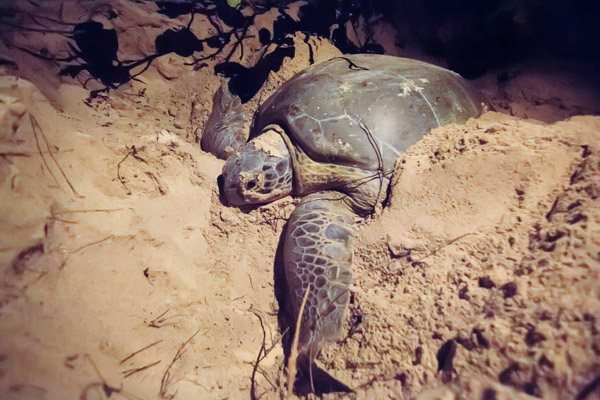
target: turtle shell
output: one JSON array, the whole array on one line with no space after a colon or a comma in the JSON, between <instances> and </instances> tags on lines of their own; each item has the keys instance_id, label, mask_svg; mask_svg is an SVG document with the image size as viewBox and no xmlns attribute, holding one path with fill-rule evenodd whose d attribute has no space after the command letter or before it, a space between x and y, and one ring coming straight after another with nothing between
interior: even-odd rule
<instances>
[{"instance_id":1,"label":"turtle shell","mask_svg":"<svg viewBox=\"0 0 600 400\"><path fill-rule=\"evenodd\" d=\"M296 75L285 83L259 107L251 128L250 138L259 135L264 127L270 124L278 124L284 129L294 145L300 147L312 160L356 167L371 171L380 169L391 170L397 156L433 129L451 123L461 123L472 117L477 117L490 106L482 94L457 74L442 68L420 61L390 56L369 54L358 54L337 57L314 65Z\"/></svg>"}]
</instances>

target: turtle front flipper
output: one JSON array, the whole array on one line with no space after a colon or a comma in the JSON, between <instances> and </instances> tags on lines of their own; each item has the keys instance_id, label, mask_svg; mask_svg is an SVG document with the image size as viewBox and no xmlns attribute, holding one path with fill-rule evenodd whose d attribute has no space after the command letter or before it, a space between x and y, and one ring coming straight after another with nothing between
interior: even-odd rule
<instances>
[{"instance_id":1,"label":"turtle front flipper","mask_svg":"<svg viewBox=\"0 0 600 400\"><path fill-rule=\"evenodd\" d=\"M201 147L204 151L209 152L222 159L226 159L241 148L246 142L247 138L244 132L245 117L244 110L239 97L233 94L228 90L227 85L223 83L213 97L213 105L211 113L204 127L201 142Z\"/></svg>"},{"instance_id":2,"label":"turtle front flipper","mask_svg":"<svg viewBox=\"0 0 600 400\"><path fill-rule=\"evenodd\" d=\"M288 290L288 301L292 318L297 319L304 295L309 286L310 290L301 320L298 347L298 363L300 367L305 366L311 367L322 346L326 342L339 339L344 313L350 297L349 286L352 280L353 236L356 216L346 204L346 195L336 192L318 192L305 197L296 208L289 220L285 236L283 261Z\"/></svg>"}]
</instances>

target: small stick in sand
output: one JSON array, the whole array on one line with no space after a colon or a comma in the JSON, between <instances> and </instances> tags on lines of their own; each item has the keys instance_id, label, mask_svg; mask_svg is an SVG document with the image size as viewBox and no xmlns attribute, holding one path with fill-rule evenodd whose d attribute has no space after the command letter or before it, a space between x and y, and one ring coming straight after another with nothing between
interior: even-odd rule
<instances>
[{"instance_id":1,"label":"small stick in sand","mask_svg":"<svg viewBox=\"0 0 600 400\"><path fill-rule=\"evenodd\" d=\"M288 378L287 382L288 392L288 398L291 398L293 393L293 387L297 372L296 365L298 348L299 334L301 322L302 317L305 306L310 290L310 286L308 286L306 290L300 307L299 314L297 318L294 336L291 349L290 354L288 361Z\"/></svg>"},{"instance_id":2,"label":"small stick in sand","mask_svg":"<svg viewBox=\"0 0 600 400\"><path fill-rule=\"evenodd\" d=\"M29 115L30 122L35 136L35 138L38 149L46 167L52 176L54 180L58 183L56 178L50 169L42 153L40 143L39 145L38 130L41 135L47 147L48 153L65 180L68 185L76 198L86 198L80 195L75 189L62 168L54 156L52 148L47 138L37 120L30 113Z\"/></svg>"}]
</instances>

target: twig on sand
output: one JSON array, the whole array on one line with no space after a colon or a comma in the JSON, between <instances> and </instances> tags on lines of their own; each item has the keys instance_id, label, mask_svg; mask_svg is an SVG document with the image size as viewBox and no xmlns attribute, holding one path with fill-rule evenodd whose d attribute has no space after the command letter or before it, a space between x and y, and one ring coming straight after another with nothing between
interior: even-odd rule
<instances>
[{"instance_id":1,"label":"twig on sand","mask_svg":"<svg viewBox=\"0 0 600 400\"><path fill-rule=\"evenodd\" d=\"M121 165L131 156L136 160L144 163L148 162L143 158L138 155L138 151L135 145L133 145L129 148L125 147L127 152L123 159L121 159L117 165L117 177L119 181L127 191L127 195L133 194L126 184L125 178L120 173L121 169ZM162 196L166 193L159 183L157 178L150 172L145 172L153 181L157 187Z\"/></svg>"},{"instance_id":2,"label":"twig on sand","mask_svg":"<svg viewBox=\"0 0 600 400\"><path fill-rule=\"evenodd\" d=\"M258 353L256 361L253 363L249 363L253 365L253 369L251 377L251 387L250 391L252 400L260 399L265 392L263 392L260 396L256 396L255 391L255 377L257 372L261 374L271 385L275 389L277 388L270 379L266 376L264 372L259 369L259 365L262 360L266 358L271 351L275 348L280 339L272 341L272 343L267 349L266 344L266 332L263 320L261 316L255 311L252 311L255 316L259 319L263 335L261 346ZM290 328L287 328L280 337L282 338L286 335Z\"/></svg>"},{"instance_id":3,"label":"twig on sand","mask_svg":"<svg viewBox=\"0 0 600 400\"><path fill-rule=\"evenodd\" d=\"M57 179L56 177L50 168L46 159L44 156L44 152L42 151L36 127L39 127L39 125L35 119L35 118L30 115L29 116L36 143L36 146L41 157L44 165L56 184L60 186L60 184Z\"/></svg>"},{"instance_id":4,"label":"twig on sand","mask_svg":"<svg viewBox=\"0 0 600 400\"><path fill-rule=\"evenodd\" d=\"M395 378L402 374L400 374L396 372L392 373L382 373L372 377L365 382L360 384L354 388L352 389L363 389L368 387L372 385L377 382L384 382L393 380L398 378Z\"/></svg>"},{"instance_id":5,"label":"twig on sand","mask_svg":"<svg viewBox=\"0 0 600 400\"><path fill-rule=\"evenodd\" d=\"M121 211L125 210L122 208L118 208L120 209L84 209L68 210L56 212L52 212L53 216L66 214L81 213L101 212L105 212L109 213L112 212Z\"/></svg>"},{"instance_id":6,"label":"twig on sand","mask_svg":"<svg viewBox=\"0 0 600 400\"><path fill-rule=\"evenodd\" d=\"M96 245L108 240L113 239L116 237L112 234L102 239L89 243L86 244L76 249L67 252L70 254L74 254L90 246Z\"/></svg>"},{"instance_id":7,"label":"twig on sand","mask_svg":"<svg viewBox=\"0 0 600 400\"><path fill-rule=\"evenodd\" d=\"M54 216L50 216L46 218L49 220L56 221L68 224L79 224L77 223L79 222L75 221L68 220Z\"/></svg>"},{"instance_id":8,"label":"twig on sand","mask_svg":"<svg viewBox=\"0 0 600 400\"><path fill-rule=\"evenodd\" d=\"M95 371L98 376L100 381L91 382L83 387L79 396L80 400L87 400L89 393L92 389L97 388L101 389L104 394L104 397L109 398L115 393L121 394L120 395L125 398L128 399L140 400L140 398L136 396L131 393L125 391L122 386L117 388L109 385L90 356L89 354L85 354L85 357L89 362Z\"/></svg>"},{"instance_id":9,"label":"twig on sand","mask_svg":"<svg viewBox=\"0 0 600 400\"><path fill-rule=\"evenodd\" d=\"M176 353L173 359L167 368L165 372L161 381L161 385L159 393L160 397L163 398L165 397L167 389L171 377L170 372L173 365L182 357L185 352L184 350L187 345L191 342L196 335L200 332L201 328L197 328L199 329L187 339L180 347Z\"/></svg>"},{"instance_id":10,"label":"twig on sand","mask_svg":"<svg viewBox=\"0 0 600 400\"><path fill-rule=\"evenodd\" d=\"M64 179L67 183L75 197L80 198L85 198L77 192L72 184L66 175L64 171L54 156L52 149L48 140L41 127L35 118L30 113L29 116L30 120L36 140L36 144L46 167L58 185L58 181L50 169L43 155L39 142L38 131L41 135L46 145L48 152L54 163L59 170Z\"/></svg>"},{"instance_id":11,"label":"twig on sand","mask_svg":"<svg viewBox=\"0 0 600 400\"><path fill-rule=\"evenodd\" d=\"M151 321L148 325L149 327L156 328L160 328L166 326L172 326L176 324L174 323L166 324L166 321L181 316L181 314L177 314L166 317L165 316L170 310L168 307L164 312Z\"/></svg>"},{"instance_id":12,"label":"twig on sand","mask_svg":"<svg viewBox=\"0 0 600 400\"><path fill-rule=\"evenodd\" d=\"M136 373L140 372L154 366L159 364L162 360L157 360L157 361L139 368L135 368L123 371L122 373L124 374L124 378L127 378L131 376Z\"/></svg>"},{"instance_id":13,"label":"twig on sand","mask_svg":"<svg viewBox=\"0 0 600 400\"><path fill-rule=\"evenodd\" d=\"M131 195L132 193L130 189L127 186L124 179L121 175L120 173L120 169L122 164L132 153L132 152L128 150L125 156L117 165L117 177L119 181L127 191L127 195Z\"/></svg>"},{"instance_id":14,"label":"twig on sand","mask_svg":"<svg viewBox=\"0 0 600 400\"><path fill-rule=\"evenodd\" d=\"M287 376L288 374L287 385L288 389L287 398L291 398L293 394L293 387L297 372L296 365L297 358L298 354L298 349L299 333L301 325L301 321L306 302L310 291L310 286L308 286L306 290L300 307L299 314L297 318L295 330L289 358L288 357Z\"/></svg>"},{"instance_id":15,"label":"twig on sand","mask_svg":"<svg viewBox=\"0 0 600 400\"><path fill-rule=\"evenodd\" d=\"M164 196L166 194L166 190L163 188L158 179L152 172L146 171L145 173L153 182L156 188L159 192L160 194Z\"/></svg>"},{"instance_id":16,"label":"twig on sand","mask_svg":"<svg viewBox=\"0 0 600 400\"><path fill-rule=\"evenodd\" d=\"M163 341L163 339L161 339L159 340L154 342L132 353L121 361L119 364L122 364L128 360L132 358L136 355Z\"/></svg>"},{"instance_id":17,"label":"twig on sand","mask_svg":"<svg viewBox=\"0 0 600 400\"><path fill-rule=\"evenodd\" d=\"M23 152L0 152L0 157L30 157L30 154ZM41 152L40 154L42 154Z\"/></svg>"},{"instance_id":18,"label":"twig on sand","mask_svg":"<svg viewBox=\"0 0 600 400\"><path fill-rule=\"evenodd\" d=\"M170 310L168 307L166 310L150 322L149 327L159 328L161 327L163 322L166 321L166 317L164 320L163 318Z\"/></svg>"},{"instance_id":19,"label":"twig on sand","mask_svg":"<svg viewBox=\"0 0 600 400\"><path fill-rule=\"evenodd\" d=\"M468 233L461 235L444 243L429 251L428 253L414 261L414 262L418 262L421 261L426 258L437 253L437 252L443 248L453 244L459 240L467 236L473 235L476 233Z\"/></svg>"},{"instance_id":20,"label":"twig on sand","mask_svg":"<svg viewBox=\"0 0 600 400\"><path fill-rule=\"evenodd\" d=\"M264 323L262 317L258 313L254 312L254 315L259 319L261 327L263 333L263 337L256 361L253 367L253 370L251 376L251 386L250 391L251 399L253 400L257 399L255 392L255 377L262 354L265 349L266 341L266 332L264 327Z\"/></svg>"}]
</instances>

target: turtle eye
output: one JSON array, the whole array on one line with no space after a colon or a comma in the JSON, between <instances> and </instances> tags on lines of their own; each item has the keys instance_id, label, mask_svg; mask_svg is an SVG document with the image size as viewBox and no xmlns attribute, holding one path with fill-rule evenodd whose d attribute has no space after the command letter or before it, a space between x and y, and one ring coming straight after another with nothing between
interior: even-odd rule
<instances>
[{"instance_id":1,"label":"turtle eye","mask_svg":"<svg viewBox=\"0 0 600 400\"><path fill-rule=\"evenodd\" d=\"M246 183L246 190L251 190L256 187L256 183L257 184L255 180L251 180Z\"/></svg>"}]
</instances>

